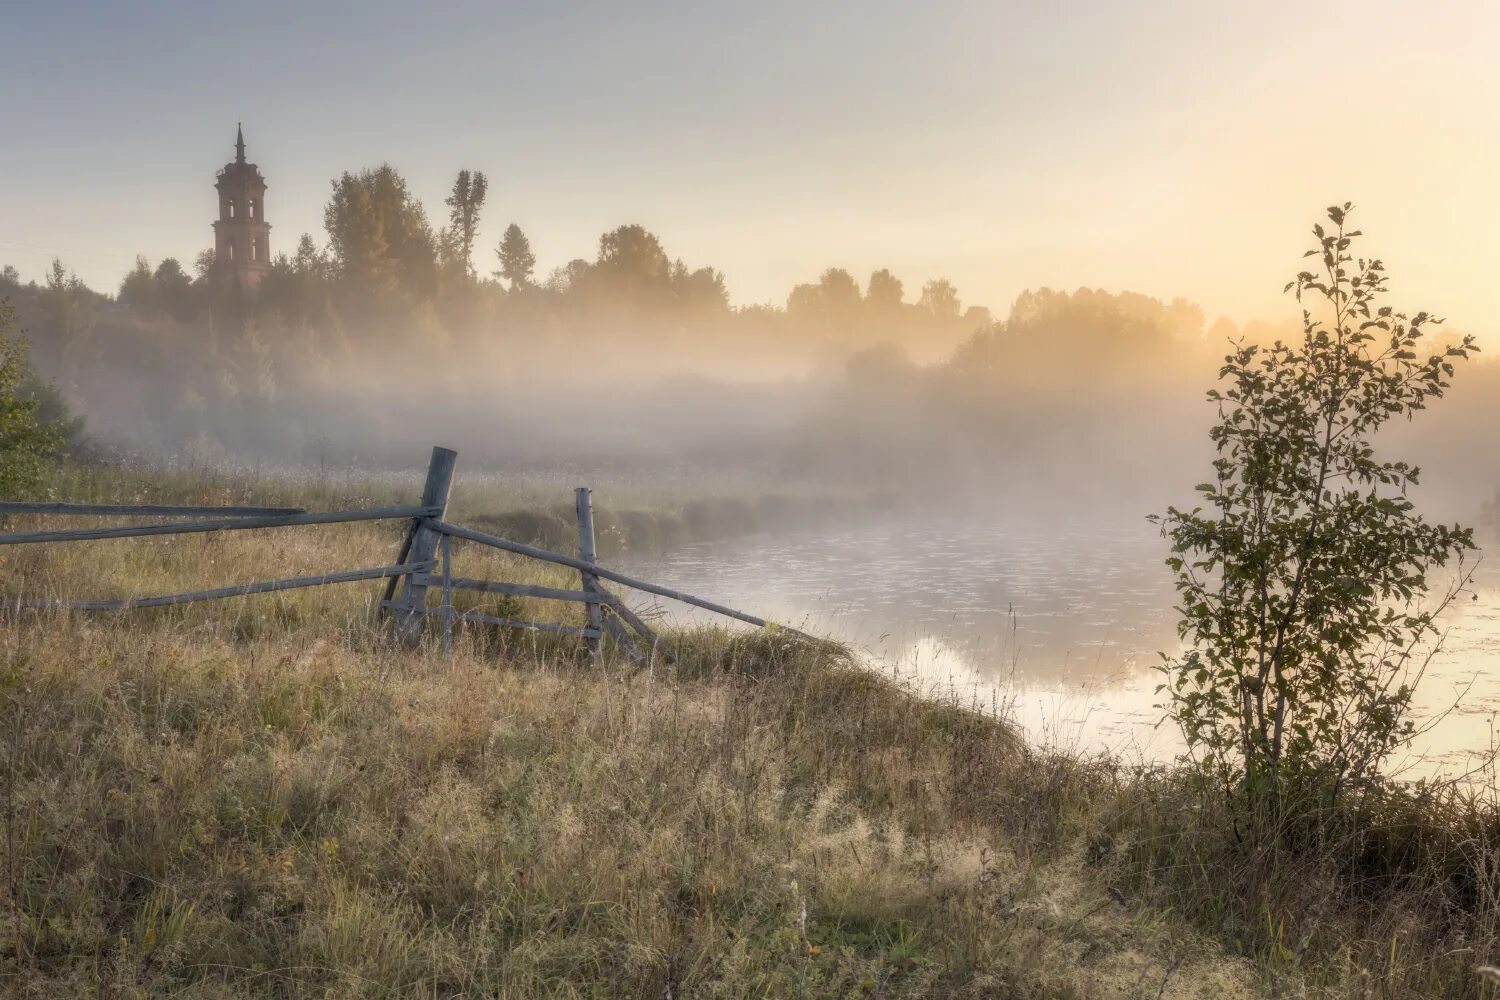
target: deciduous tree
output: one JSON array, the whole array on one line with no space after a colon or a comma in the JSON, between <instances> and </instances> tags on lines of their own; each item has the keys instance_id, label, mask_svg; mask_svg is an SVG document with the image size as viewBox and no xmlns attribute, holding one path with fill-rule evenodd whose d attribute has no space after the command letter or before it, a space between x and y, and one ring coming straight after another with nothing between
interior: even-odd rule
<instances>
[{"instance_id":1,"label":"deciduous tree","mask_svg":"<svg viewBox=\"0 0 1500 1000\"><path fill-rule=\"evenodd\" d=\"M43 402L36 393L24 391L26 384L33 379L26 343L15 334L15 310L7 297L0 300L0 495L12 498L24 495L38 484L50 459L60 447L61 437L56 428L43 423L37 414Z\"/></svg>"},{"instance_id":2,"label":"deciduous tree","mask_svg":"<svg viewBox=\"0 0 1500 1000\"><path fill-rule=\"evenodd\" d=\"M145 256L137 255L134 266L122 280L117 300L122 304L135 309L141 310L153 307L155 298L153 272Z\"/></svg>"},{"instance_id":3,"label":"deciduous tree","mask_svg":"<svg viewBox=\"0 0 1500 1000\"><path fill-rule=\"evenodd\" d=\"M1408 714L1415 680L1436 636L1435 616L1458 591L1451 587L1429 600L1429 575L1475 548L1466 528L1428 523L1408 495L1419 477L1416 465L1376 458L1373 436L1391 418L1411 417L1444 394L1456 365L1476 349L1470 337L1428 353L1422 340L1440 321L1425 313L1403 314L1384 304L1387 276L1380 260L1354 256L1347 204L1328 209L1331 227L1315 226L1314 270L1303 271L1287 286L1304 306L1301 338L1262 346L1241 342L1222 364L1221 387L1207 394L1219 413L1211 437L1217 452L1210 481L1198 486L1199 506L1170 509L1158 520L1170 541L1186 652L1165 661L1167 707L1192 748L1233 799L1248 794L1280 814L1294 791L1299 802L1329 806L1346 788L1370 776L1385 758L1414 733Z\"/></svg>"},{"instance_id":4,"label":"deciduous tree","mask_svg":"<svg viewBox=\"0 0 1500 1000\"><path fill-rule=\"evenodd\" d=\"M346 172L332 183L332 195L325 209L325 226L329 235L329 251L340 273L356 282L374 287L399 288L424 297L436 291L437 259L436 240L420 203L411 195L403 178L389 163L354 174Z\"/></svg>"},{"instance_id":5,"label":"deciduous tree","mask_svg":"<svg viewBox=\"0 0 1500 1000\"><path fill-rule=\"evenodd\" d=\"M816 284L803 284L794 287L788 298L787 311L790 319L800 323L822 328L827 332L850 329L862 318L864 303L858 284L849 272L841 268L830 268L825 270Z\"/></svg>"},{"instance_id":6,"label":"deciduous tree","mask_svg":"<svg viewBox=\"0 0 1500 1000\"><path fill-rule=\"evenodd\" d=\"M926 311L936 319L946 321L957 319L960 314L960 302L957 290L947 279L939 278L927 282L924 286L917 305Z\"/></svg>"},{"instance_id":7,"label":"deciduous tree","mask_svg":"<svg viewBox=\"0 0 1500 1000\"><path fill-rule=\"evenodd\" d=\"M898 313L901 309L904 292L903 283L887 269L882 268L873 272L868 280L865 300L872 312L888 315Z\"/></svg>"}]
</instances>

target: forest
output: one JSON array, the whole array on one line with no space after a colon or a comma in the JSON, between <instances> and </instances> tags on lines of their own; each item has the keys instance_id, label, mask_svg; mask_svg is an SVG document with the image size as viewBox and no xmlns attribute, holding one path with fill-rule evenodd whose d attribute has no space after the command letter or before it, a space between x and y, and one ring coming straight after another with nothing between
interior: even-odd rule
<instances>
[{"instance_id":1,"label":"forest","mask_svg":"<svg viewBox=\"0 0 1500 1000\"><path fill-rule=\"evenodd\" d=\"M395 168L387 164L335 178L325 210L324 242L304 233L292 251L278 253L253 296L216 277L212 251L199 252L189 269L175 258L138 262L111 291L89 289L57 258L39 281L4 268L0 292L12 299L38 368L59 390L51 406L70 405L88 420L90 445L120 454L249 467L401 464L443 435L485 461L598 463L612 468L688 461L705 467L746 466L777 480L838 477L875 490L910 480L884 457L899 454L955 495L995 483L991 473L1025 461L1038 481L1067 481L1082 461L1099 462L1132 452L1093 432L1138 436L1179 403L1191 407L1201 364L1236 330L1225 322L1206 328L1203 312L1188 302L1090 290L1028 292L999 321L941 277L911 288L885 268L861 280L838 266L789 290L784 303L733 305L722 272L676 259L642 224L626 224L600 235L596 252L539 276L528 236L510 223L494 248L477 245L489 187L482 171L459 171L446 201L447 223L436 227ZM1169 411L1125 403L1143 392Z\"/></svg>"},{"instance_id":2,"label":"forest","mask_svg":"<svg viewBox=\"0 0 1500 1000\"><path fill-rule=\"evenodd\" d=\"M119 457L236 468L402 467L440 437L490 466L655 471L667 466L752 475L766 481L909 495L918 504L1003 504L1010 511L1085 511L1103 502L1155 509L1204 452L1203 377L1240 338L1264 343L1296 331L1291 317L1237 324L1179 298L1166 301L1129 291L1036 289L1022 293L1002 314L961 301L959 290L940 277L911 288L885 268L861 280L838 266L789 290L784 303L733 305L723 272L677 259L645 225L625 224L600 235L595 252L539 276L529 237L512 222L492 248L476 236L489 210L485 174L462 169L445 201L446 224L436 226L394 166L344 172L331 182L322 241L303 233L292 251L278 253L253 296L216 277L212 250L197 254L189 270L176 258L137 261L115 290L90 290L57 258L40 280L0 269L0 294L11 300L31 347L47 414L78 413L89 449ZM1430 493L1440 509L1472 517L1500 483L1500 464L1476 438L1494 417L1500 369L1481 361L1422 430Z\"/></svg>"}]
</instances>

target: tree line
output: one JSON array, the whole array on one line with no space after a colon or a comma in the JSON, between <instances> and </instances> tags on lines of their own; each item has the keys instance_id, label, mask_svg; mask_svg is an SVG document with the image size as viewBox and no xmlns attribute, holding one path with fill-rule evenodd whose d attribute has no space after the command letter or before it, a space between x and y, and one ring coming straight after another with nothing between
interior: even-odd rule
<instances>
[{"instance_id":1,"label":"tree line","mask_svg":"<svg viewBox=\"0 0 1500 1000\"><path fill-rule=\"evenodd\" d=\"M114 300L136 313L189 323L212 316L237 322L252 314L295 325L337 317L369 327L369 318L433 321L453 331L579 323L597 326L601 320L687 325L709 333L711 327L834 341L904 340L937 333L955 340L990 320L987 308L963 305L958 290L945 277L928 280L914 297L889 269L876 269L863 284L847 269L832 266L811 281L794 286L783 303L733 307L722 271L710 266L691 267L667 251L658 236L640 224L623 224L601 235L593 257L576 257L540 276L530 236L512 221L492 248L479 246L479 230L489 208L489 179L479 170L458 170L446 200L447 224L435 226L402 175L390 164L344 173L334 180L324 211L325 241L304 232L292 250L276 254L257 294L248 298L217 277L213 250L199 252L190 268L172 256L153 264L142 256L122 279ZM58 259L45 278L48 289L79 284ZM11 267L0 273L0 283L19 284L19 275Z\"/></svg>"}]
</instances>

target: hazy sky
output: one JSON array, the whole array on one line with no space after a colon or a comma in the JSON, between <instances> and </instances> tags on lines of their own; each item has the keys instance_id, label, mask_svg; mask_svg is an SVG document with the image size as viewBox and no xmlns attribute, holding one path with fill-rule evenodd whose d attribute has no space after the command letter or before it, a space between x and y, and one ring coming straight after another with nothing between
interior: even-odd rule
<instances>
[{"instance_id":1,"label":"hazy sky","mask_svg":"<svg viewBox=\"0 0 1500 1000\"><path fill-rule=\"evenodd\" d=\"M211 241L214 172L232 157L235 121L244 120L250 156L266 173L273 250L290 250L304 230L322 241L322 208L337 173L389 160L405 174L437 223L453 172L467 166L490 176L482 265L509 220L529 233L543 273L575 256L593 257L601 231L641 221L689 264L721 267L737 304L783 299L790 286L836 264L860 276L890 266L913 293L927 277L949 276L965 298L1002 309L1025 287L1086 285L1189 297L1236 318L1281 314L1281 290L1323 205L1352 199L1404 302L1445 312L1455 325L1482 330L1500 317L1500 2L1217 2L655 3L167 3L16 0L0 13L0 258L36 278L55 254L96 288L113 290L136 253L190 260Z\"/></svg>"}]
</instances>

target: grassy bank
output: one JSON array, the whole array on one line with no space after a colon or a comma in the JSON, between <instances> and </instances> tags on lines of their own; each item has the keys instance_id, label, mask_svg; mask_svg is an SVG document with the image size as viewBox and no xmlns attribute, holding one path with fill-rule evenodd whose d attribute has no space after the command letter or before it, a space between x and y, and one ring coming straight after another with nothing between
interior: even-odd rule
<instances>
[{"instance_id":1,"label":"grassy bank","mask_svg":"<svg viewBox=\"0 0 1500 1000\"><path fill-rule=\"evenodd\" d=\"M669 656L642 670L613 657L591 662L571 642L505 630L463 631L452 655L392 648L373 619L378 586L361 584L130 614L9 616L0 625L0 752L4 773L0 994L23 996L999 996L1008 997L1493 996L1475 969L1496 959L1500 825L1486 806L1455 794L1393 789L1360 797L1358 809L1256 851L1236 837L1234 820L1181 770L1139 771L1028 747L1002 722L942 696L919 697L857 667L839 647L712 630L671 633ZM355 525L0 550L0 575L8 594L91 596L141 594L375 563L399 544L399 525ZM568 574L460 544L459 574L571 586ZM578 610L527 602L513 611L560 621ZM259 493L221 499L308 502L304 495Z\"/></svg>"},{"instance_id":2,"label":"grassy bank","mask_svg":"<svg viewBox=\"0 0 1500 1000\"><path fill-rule=\"evenodd\" d=\"M911 996L1204 995L1203 982L1238 990L1247 973L1195 933L1115 901L1080 853L1083 810L1040 808L1050 798L1072 801L1087 772L1028 750L1001 724L959 707L915 698L851 664L841 649L711 630L671 634L670 658L642 671L612 657L593 663L570 642L504 630L464 631L452 656L390 647L372 616L377 587L359 585L144 612L88 616L59 612L6 618L0 632L5 789L0 960L7 995L94 995ZM367 564L399 543L399 525L356 525L3 550L0 568L8 593L99 596L169 592L204 584ZM459 545L459 573L566 586L567 574ZM514 610L541 618L578 611L540 603Z\"/></svg>"},{"instance_id":3,"label":"grassy bank","mask_svg":"<svg viewBox=\"0 0 1500 1000\"><path fill-rule=\"evenodd\" d=\"M808 529L890 514L897 508L894 498L883 493L831 493L816 487L770 489L765 483L689 479L672 487L607 477L591 483L582 477L562 475L476 476L462 473L449 505L452 519L522 542L565 552L576 551L578 538L572 487L593 485L597 550L604 558L629 553L657 554L685 544L730 539L766 530ZM43 498L79 502L300 505L317 510L415 503L421 492L423 469L377 476L347 471L256 474L201 465L167 467L151 462L137 468L71 463L52 472Z\"/></svg>"},{"instance_id":4,"label":"grassy bank","mask_svg":"<svg viewBox=\"0 0 1500 1000\"><path fill-rule=\"evenodd\" d=\"M3 969L11 995L288 995L721 996L1152 995L1176 966L1165 996L1207 996L1202 984L1244 982L1245 974L1197 942L1115 903L1069 852L1051 848L1050 821L1017 813L1008 835L956 821L949 808L960 785L1016 753L1000 729L895 696L865 675L769 644L695 635L680 675L633 678L559 661L499 669L491 658L354 654L332 645L245 641L93 628L34 644L18 637L7 644L9 803L6 878L15 898Z\"/></svg>"},{"instance_id":5,"label":"grassy bank","mask_svg":"<svg viewBox=\"0 0 1500 1000\"><path fill-rule=\"evenodd\" d=\"M564 647L494 650L472 635L452 657L390 650L352 614L332 628L269 600L220 624L185 613L135 620L12 623L4 633L7 924L0 945L7 995L670 996L1136 996L1198 997L1242 989L1247 972L1154 912L1117 904L1079 858L1074 815L1036 809L1051 796L1073 797L1074 768L1031 755L1001 726L958 708L919 701L843 661L841 652L710 631L675 636L675 664L640 673L584 661Z\"/></svg>"}]
</instances>

